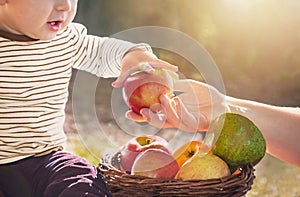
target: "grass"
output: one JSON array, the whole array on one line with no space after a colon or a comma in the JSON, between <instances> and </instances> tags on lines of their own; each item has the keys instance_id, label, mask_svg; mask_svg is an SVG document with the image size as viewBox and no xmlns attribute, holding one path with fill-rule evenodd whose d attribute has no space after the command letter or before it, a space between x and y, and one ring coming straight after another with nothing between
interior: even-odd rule
<instances>
[{"instance_id":1,"label":"grass","mask_svg":"<svg viewBox=\"0 0 300 197\"><path fill-rule=\"evenodd\" d=\"M112 148L113 148L107 141L103 140L99 141L99 139L92 136L80 136L77 134L71 134L73 135L68 135L67 150L68 151L86 159L87 161L93 165L97 166L98 165L102 155L104 153Z\"/></svg>"}]
</instances>

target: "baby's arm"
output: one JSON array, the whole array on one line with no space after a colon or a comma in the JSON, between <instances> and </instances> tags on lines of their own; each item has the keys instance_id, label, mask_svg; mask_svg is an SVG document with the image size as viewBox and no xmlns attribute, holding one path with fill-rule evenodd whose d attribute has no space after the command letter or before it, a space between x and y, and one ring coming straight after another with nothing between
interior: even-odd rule
<instances>
[{"instance_id":1,"label":"baby's arm","mask_svg":"<svg viewBox=\"0 0 300 197\"><path fill-rule=\"evenodd\" d=\"M121 85L128 75L136 71L140 70L148 72L154 72L153 68L165 68L170 70L177 71L177 67L159 59L153 54L150 45L143 43L136 44L129 42L113 38L103 37L88 35L85 27L79 24L73 23L70 27L74 36L74 68L87 71L99 77L109 78L110 77L119 77L112 85L115 87L123 86Z\"/></svg>"}]
</instances>

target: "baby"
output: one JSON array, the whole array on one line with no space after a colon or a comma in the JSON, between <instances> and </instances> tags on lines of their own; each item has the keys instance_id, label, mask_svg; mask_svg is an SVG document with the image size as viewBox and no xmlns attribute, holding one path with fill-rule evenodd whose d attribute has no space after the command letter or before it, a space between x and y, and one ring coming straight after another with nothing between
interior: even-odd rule
<instances>
[{"instance_id":1,"label":"baby","mask_svg":"<svg viewBox=\"0 0 300 197\"><path fill-rule=\"evenodd\" d=\"M120 87L128 75L138 70L153 72L155 68L165 68L170 70L177 71L177 67L159 59L153 54L149 45L145 44L136 44L111 38L105 38L89 35L83 25L72 23L76 12L77 0L0 0L0 196L73 196L110 196L106 186L96 168L82 158L67 152L62 151L66 141L66 137L63 131L64 117L64 109L68 96L68 89L72 68L83 70L101 77L119 77L113 83L113 87Z\"/></svg>"}]
</instances>

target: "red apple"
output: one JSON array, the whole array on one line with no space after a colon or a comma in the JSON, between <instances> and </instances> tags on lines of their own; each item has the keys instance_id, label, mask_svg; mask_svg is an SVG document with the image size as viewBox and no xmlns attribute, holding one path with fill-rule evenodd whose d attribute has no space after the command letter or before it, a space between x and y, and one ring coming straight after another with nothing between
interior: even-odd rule
<instances>
[{"instance_id":1,"label":"red apple","mask_svg":"<svg viewBox=\"0 0 300 197\"><path fill-rule=\"evenodd\" d=\"M174 178L179 170L179 167L174 157L170 154L162 150L158 149L149 149L138 155L133 165L131 174L133 175L137 175L149 177L154 178L158 178L162 179L167 178L171 179Z\"/></svg>"},{"instance_id":2,"label":"red apple","mask_svg":"<svg viewBox=\"0 0 300 197\"><path fill-rule=\"evenodd\" d=\"M127 172L128 173L130 173L134 162L137 156L142 152L143 152L148 149L160 149L168 153L172 152L168 149L168 142L164 139L158 136L154 135L144 135L142 136L135 137L130 140L121 148L120 153L120 164L123 170Z\"/></svg>"},{"instance_id":3,"label":"red apple","mask_svg":"<svg viewBox=\"0 0 300 197\"><path fill-rule=\"evenodd\" d=\"M171 98L173 95L173 75L175 76L175 73L171 75L170 72L163 69L157 69L152 73L139 72L128 77L125 81L123 87L123 97L126 103L132 111L136 112L136 113L140 114L140 108L150 108L150 106L156 103L160 103L159 97L163 94L167 94Z\"/></svg>"}]
</instances>

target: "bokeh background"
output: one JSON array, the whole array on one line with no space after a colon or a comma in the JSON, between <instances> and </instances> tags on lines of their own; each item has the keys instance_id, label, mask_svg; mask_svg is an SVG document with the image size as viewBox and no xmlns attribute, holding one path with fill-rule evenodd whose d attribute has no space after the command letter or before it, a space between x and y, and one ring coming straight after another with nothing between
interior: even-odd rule
<instances>
[{"instance_id":1,"label":"bokeh background","mask_svg":"<svg viewBox=\"0 0 300 197\"><path fill-rule=\"evenodd\" d=\"M190 36L202 44L215 61L222 75L227 95L282 106L300 107L300 1L295 0L153 0L80 0L78 7L78 13L75 21L82 23L87 27L90 34L102 36L110 36L121 31L131 28L145 26L157 26L166 27L178 30ZM300 171L299 167L287 164L267 154L262 162L256 167L256 178L252 189L246 196L300 196ZM81 99L72 96L73 83L70 83L70 97L66 110L67 114L65 129L69 138L68 149L73 152L86 158L92 163L97 165L100 156L110 144L106 140L93 137L97 130L89 124L90 114L82 112L83 119L75 124L72 114L72 99ZM99 122L104 130L108 130L118 140L123 137L117 132L120 128L115 123L110 106L112 89L110 84L114 79L100 79L94 102ZM192 71L190 63L176 54L168 53L162 50L154 50L159 57L179 66L179 70L187 77L201 81L201 74ZM87 78L98 80L88 74ZM86 92L90 81L86 81ZM78 72L74 71L73 80ZM84 135L77 130L84 131Z\"/></svg>"}]
</instances>

